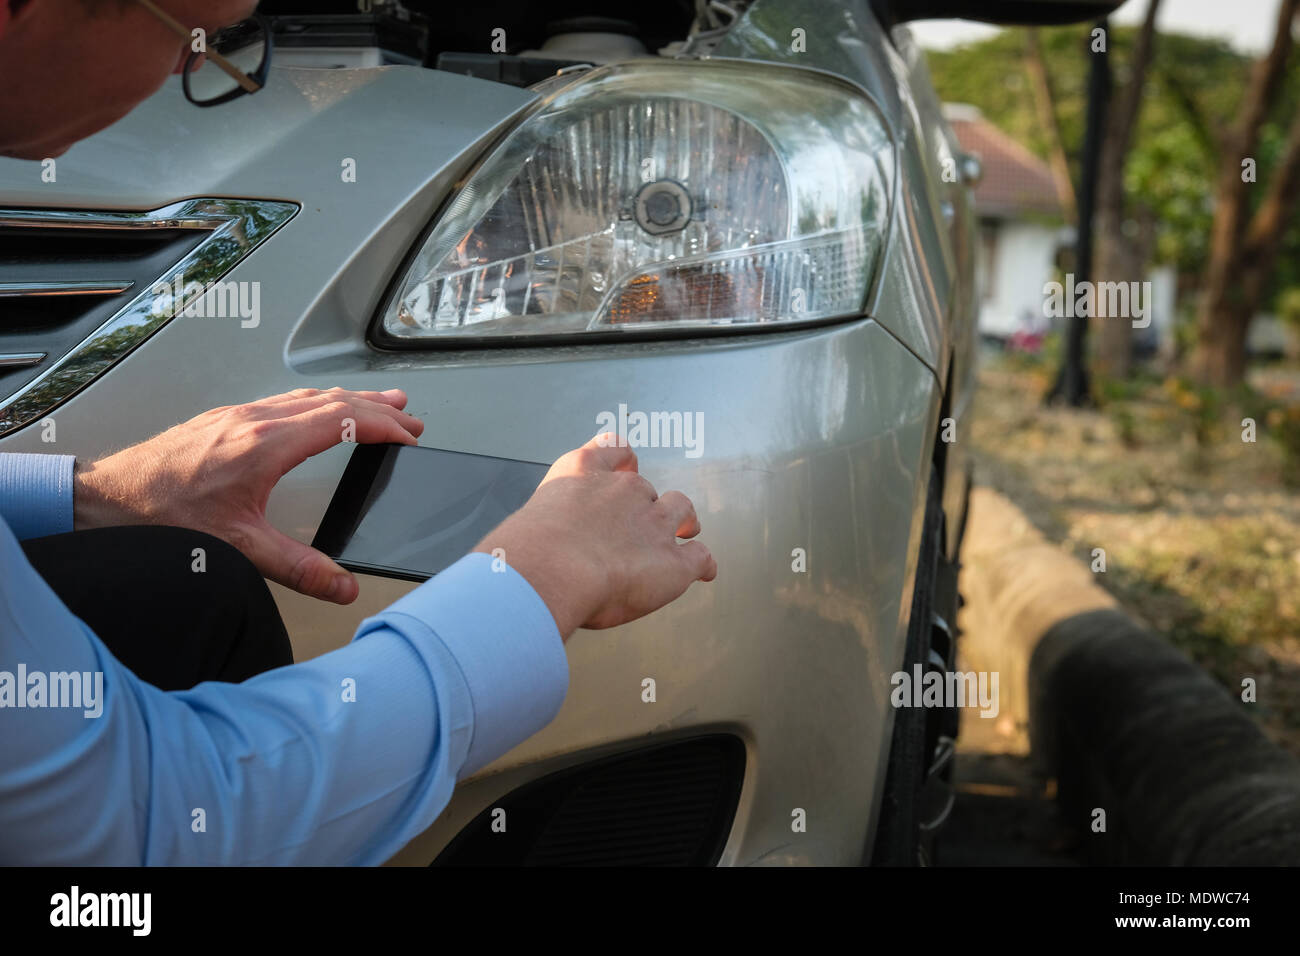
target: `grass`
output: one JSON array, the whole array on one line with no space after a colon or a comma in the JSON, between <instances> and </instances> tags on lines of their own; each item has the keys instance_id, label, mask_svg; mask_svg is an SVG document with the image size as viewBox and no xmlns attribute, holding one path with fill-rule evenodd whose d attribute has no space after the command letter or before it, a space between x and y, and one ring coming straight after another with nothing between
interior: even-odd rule
<instances>
[{"instance_id":1,"label":"grass","mask_svg":"<svg viewBox=\"0 0 1300 956\"><path fill-rule=\"evenodd\" d=\"M1295 487L1298 453L1288 431L1300 418L1300 371L1277 368L1254 376L1252 389L1226 394L1197 389L1187 382L1139 374L1133 381L1098 387L1096 408L1081 410L1043 407L1042 397L1050 385L1053 365L1023 357L993 359L982 366L973 435L978 480L1007 493L1048 536L1091 564L1093 548L1105 549L1107 570L1098 578L1136 617L1206 667L1236 695L1246 677L1256 681L1258 700L1252 707L1265 732L1294 753L1300 754L1300 491ZM1242 417L1255 416L1256 442L1243 441Z\"/></svg>"}]
</instances>

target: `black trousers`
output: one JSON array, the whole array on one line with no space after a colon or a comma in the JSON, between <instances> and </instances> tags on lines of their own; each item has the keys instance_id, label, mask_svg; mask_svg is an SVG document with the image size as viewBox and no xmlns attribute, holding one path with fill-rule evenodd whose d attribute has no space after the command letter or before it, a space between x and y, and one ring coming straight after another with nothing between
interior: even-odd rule
<instances>
[{"instance_id":1,"label":"black trousers","mask_svg":"<svg viewBox=\"0 0 1300 956\"><path fill-rule=\"evenodd\" d=\"M290 641L266 582L245 555L218 538L188 529L157 526L133 526L73 532L24 541L22 546L30 562L65 604L103 640L114 656L144 680L165 690L180 690L208 680L238 682L269 669L293 663Z\"/></svg>"}]
</instances>

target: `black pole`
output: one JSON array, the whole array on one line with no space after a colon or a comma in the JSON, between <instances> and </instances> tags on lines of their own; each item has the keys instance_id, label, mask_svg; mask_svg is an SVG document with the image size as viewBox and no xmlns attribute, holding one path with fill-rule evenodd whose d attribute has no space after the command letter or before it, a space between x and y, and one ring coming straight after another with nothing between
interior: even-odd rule
<instances>
[{"instance_id":1,"label":"black pole","mask_svg":"<svg viewBox=\"0 0 1300 956\"><path fill-rule=\"evenodd\" d=\"M1094 205L1107 108L1111 89L1111 76L1107 52L1094 52L1091 30L1087 41L1090 59L1086 124L1079 194L1075 265L1075 282L1092 279L1092 233ZM1047 398L1047 402L1061 401L1076 408L1090 403L1089 373L1085 359L1085 344L1089 317L1072 314L1068 320L1064 354L1057 378ZM1108 21L1103 18L1094 27L1105 31L1107 51L1109 47Z\"/></svg>"}]
</instances>

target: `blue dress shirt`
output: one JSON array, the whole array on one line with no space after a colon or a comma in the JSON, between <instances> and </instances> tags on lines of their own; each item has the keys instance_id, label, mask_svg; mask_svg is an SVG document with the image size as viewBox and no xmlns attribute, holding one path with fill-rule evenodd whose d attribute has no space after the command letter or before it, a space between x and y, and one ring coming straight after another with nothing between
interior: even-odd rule
<instances>
[{"instance_id":1,"label":"blue dress shirt","mask_svg":"<svg viewBox=\"0 0 1300 956\"><path fill-rule=\"evenodd\" d=\"M351 644L312 660L267 672L239 684L208 682L187 691L165 692L136 678L56 596L26 560L17 539L72 530L72 457L48 455L0 455L0 853L0 864L380 864L433 822L448 802L455 782L482 767L549 723L562 703L569 682L566 657L552 614L526 580L511 568L495 572L489 555L471 554L361 625ZM58 674L102 675L102 697L93 708L50 705ZM176 640L184 640L184 621L177 621Z\"/></svg>"}]
</instances>

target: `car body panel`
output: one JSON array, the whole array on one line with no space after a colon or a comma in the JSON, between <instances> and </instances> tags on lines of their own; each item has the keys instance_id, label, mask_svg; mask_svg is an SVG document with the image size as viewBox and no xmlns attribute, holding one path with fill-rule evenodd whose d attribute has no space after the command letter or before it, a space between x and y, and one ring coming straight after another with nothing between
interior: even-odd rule
<instances>
[{"instance_id":1,"label":"car body panel","mask_svg":"<svg viewBox=\"0 0 1300 956\"><path fill-rule=\"evenodd\" d=\"M169 79L155 95L110 128L75 145L56 161L56 181L44 182L40 163L0 157L0 185L6 205L103 209L153 209L184 198L211 196L290 200L302 203L307 214L323 203L322 211L340 217L391 213L393 205L409 203L412 184L422 184L454 162L461 173L499 129L537 98L532 92L449 73L404 67L378 67L343 71L273 68L260 94L211 109L199 109L185 101L178 78ZM421 123L392 106L396 102L429 110ZM344 182L341 162L356 159L357 182Z\"/></svg>"},{"instance_id":2,"label":"car body panel","mask_svg":"<svg viewBox=\"0 0 1300 956\"><path fill-rule=\"evenodd\" d=\"M947 414L953 419L952 440L944 451L943 505L950 533L946 536L946 555L955 561L959 529L963 522L971 463L961 436L966 433L974 390L976 307L973 256L978 252L969 187L961 179L957 143L943 118L923 55L905 26L887 33L881 29L865 0L757 0L717 48L716 55L810 66L832 72L858 84L874 99L893 131L899 168L892 232L876 294L866 310L932 369L947 391ZM797 30L803 32L801 48L792 42Z\"/></svg>"},{"instance_id":3,"label":"car body panel","mask_svg":"<svg viewBox=\"0 0 1300 956\"><path fill-rule=\"evenodd\" d=\"M261 320L253 329L236 320L177 318L55 412L59 440L51 446L30 425L0 440L0 451L44 451L97 457L212 407L299 387L402 388L427 427L421 445L544 462L592 437L600 412L629 409L704 412L703 456L688 459L682 449L638 448L641 469L660 489L677 488L694 499L720 576L640 622L571 638L569 695L554 723L459 786L444 815L393 862L427 863L461 826L503 793L544 773L626 747L718 730L737 734L748 748L745 783L723 864L859 863L870 848L893 722L889 677L901 664L925 498L951 350L956 258L904 62L862 4L798 0L798 18L766 20L777 0L760 0L724 53L758 59L789 22L844 22L828 53L795 64L834 70L863 87L890 117L904 162L884 271L864 316L816 328L694 339L482 350L381 352L364 346L363 334L403 261L457 181L534 98L528 91L410 66L334 72L275 70L265 92L208 112L186 105L175 79L135 114L59 159L57 184L40 184L40 165L0 161L0 204L87 208L155 208L192 195L293 200L302 211L230 273L228 280L261 282ZM362 621L414 587L408 582L361 575L361 597L345 609L274 589L300 660L342 645ZM286 475L270 499L269 516L285 532L310 541L349 455L341 445ZM807 832L792 832L791 815L806 810ZM346 158L356 159L356 182L339 176ZM807 572L793 569L793 549L805 549ZM641 698L645 678L655 679L656 701Z\"/></svg>"}]
</instances>

